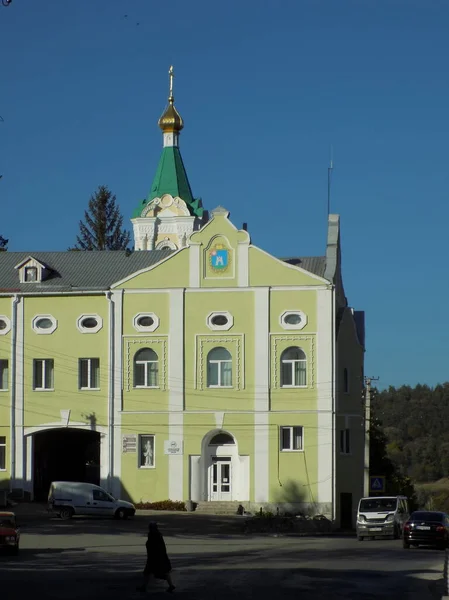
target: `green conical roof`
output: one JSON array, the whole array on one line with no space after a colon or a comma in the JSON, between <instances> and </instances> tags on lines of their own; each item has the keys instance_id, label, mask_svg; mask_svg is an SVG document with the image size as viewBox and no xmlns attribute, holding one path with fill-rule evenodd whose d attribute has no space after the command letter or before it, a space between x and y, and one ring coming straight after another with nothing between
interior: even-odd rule
<instances>
[{"instance_id":1,"label":"green conical roof","mask_svg":"<svg viewBox=\"0 0 449 600\"><path fill-rule=\"evenodd\" d=\"M148 197L140 203L133 214L133 218L139 217L147 204L157 197L161 197L164 194L169 194L175 197L179 197L186 202L191 214L201 218L204 211L201 199L194 199L181 155L178 146L168 146L163 148L162 153L154 179Z\"/></svg>"}]
</instances>

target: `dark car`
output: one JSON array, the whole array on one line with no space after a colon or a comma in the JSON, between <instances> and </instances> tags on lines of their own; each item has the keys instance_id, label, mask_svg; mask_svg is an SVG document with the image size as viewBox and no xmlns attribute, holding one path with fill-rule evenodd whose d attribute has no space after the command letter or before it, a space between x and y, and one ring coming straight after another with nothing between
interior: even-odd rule
<instances>
[{"instance_id":1,"label":"dark car","mask_svg":"<svg viewBox=\"0 0 449 600\"><path fill-rule=\"evenodd\" d=\"M17 555L19 551L20 530L16 522L15 514L12 512L0 511L0 550L5 550Z\"/></svg>"},{"instance_id":2,"label":"dark car","mask_svg":"<svg viewBox=\"0 0 449 600\"><path fill-rule=\"evenodd\" d=\"M403 546L406 550L412 546L416 547L420 545L433 546L443 549L448 548L449 532L449 517L446 513L435 511L414 511L405 524L403 530Z\"/></svg>"}]
</instances>

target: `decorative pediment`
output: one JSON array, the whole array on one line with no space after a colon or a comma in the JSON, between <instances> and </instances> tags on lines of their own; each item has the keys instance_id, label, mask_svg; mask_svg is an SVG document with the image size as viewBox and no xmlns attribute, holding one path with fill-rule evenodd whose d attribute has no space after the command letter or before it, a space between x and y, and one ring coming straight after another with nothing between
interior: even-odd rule
<instances>
[{"instance_id":1,"label":"decorative pediment","mask_svg":"<svg viewBox=\"0 0 449 600\"><path fill-rule=\"evenodd\" d=\"M169 194L165 194L158 198L154 198L146 207L141 216L149 218L154 217L162 218L182 216L190 216L190 213L186 203L179 197L174 197Z\"/></svg>"},{"instance_id":2,"label":"decorative pediment","mask_svg":"<svg viewBox=\"0 0 449 600\"><path fill-rule=\"evenodd\" d=\"M47 265L44 264L32 256L28 256L26 259L22 260L19 264L15 266L19 273L19 277L20 283L39 283L43 281L47 276L50 270Z\"/></svg>"}]
</instances>

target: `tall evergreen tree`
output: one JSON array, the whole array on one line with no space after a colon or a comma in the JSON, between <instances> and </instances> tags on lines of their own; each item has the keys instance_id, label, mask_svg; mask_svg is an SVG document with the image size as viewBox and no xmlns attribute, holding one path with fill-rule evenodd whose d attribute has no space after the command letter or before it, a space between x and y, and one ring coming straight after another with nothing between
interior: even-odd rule
<instances>
[{"instance_id":1,"label":"tall evergreen tree","mask_svg":"<svg viewBox=\"0 0 449 600\"><path fill-rule=\"evenodd\" d=\"M4 238L0 234L0 251L6 251L7 249L7 245L9 240L8 240Z\"/></svg>"},{"instance_id":2,"label":"tall evergreen tree","mask_svg":"<svg viewBox=\"0 0 449 600\"><path fill-rule=\"evenodd\" d=\"M130 241L130 232L123 228L123 217L116 202L116 196L105 186L99 186L98 190L92 195L89 201L88 208L84 214L84 220L79 223L80 232L77 236L77 244L70 250L126 250Z\"/></svg>"}]
</instances>

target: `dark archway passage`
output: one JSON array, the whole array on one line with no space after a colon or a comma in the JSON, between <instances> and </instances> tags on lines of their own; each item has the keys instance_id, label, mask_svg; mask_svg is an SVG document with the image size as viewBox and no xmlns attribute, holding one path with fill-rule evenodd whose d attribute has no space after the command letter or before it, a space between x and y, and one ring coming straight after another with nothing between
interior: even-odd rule
<instances>
[{"instance_id":1,"label":"dark archway passage","mask_svg":"<svg viewBox=\"0 0 449 600\"><path fill-rule=\"evenodd\" d=\"M64 428L40 432L34 435L34 500L43 501L47 499L51 481L76 481L93 483L98 485L100 481L100 436L98 432L79 429Z\"/></svg>"}]
</instances>

